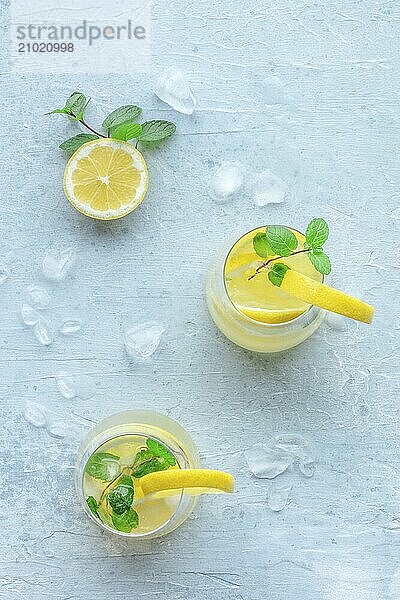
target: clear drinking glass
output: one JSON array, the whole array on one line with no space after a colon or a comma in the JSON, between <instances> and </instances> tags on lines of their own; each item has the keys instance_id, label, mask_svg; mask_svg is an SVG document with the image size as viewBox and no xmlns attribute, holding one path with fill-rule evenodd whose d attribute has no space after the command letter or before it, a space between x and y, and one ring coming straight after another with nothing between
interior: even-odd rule
<instances>
[{"instance_id":1,"label":"clear drinking glass","mask_svg":"<svg viewBox=\"0 0 400 600\"><path fill-rule=\"evenodd\" d=\"M233 258L239 263L243 262L236 273L243 279L241 285L245 288L247 278L262 261L255 253L252 247L252 240L255 234L266 230L264 227L251 230L236 240L227 244L217 258L209 274L206 290L206 296L209 312L214 322L224 335L236 344L246 349L262 353L269 353L282 351L298 345L312 335L322 322L325 314L321 308L300 303L295 307L296 302L291 299L283 292L268 282L265 271L259 274L252 285L263 286L262 292L268 300L268 294L273 294L276 306L269 313L282 322L262 322L244 313L230 296L227 284L227 262ZM279 260L307 275L313 267L303 253L298 256ZM299 241L304 241L304 235L292 229ZM310 274L322 282L322 276L315 271L315 273ZM257 315L257 307L253 306L251 310ZM285 315L296 316L287 320ZM247 258L251 263L246 265ZM264 313L269 312L263 308Z\"/></svg>"},{"instance_id":2,"label":"clear drinking glass","mask_svg":"<svg viewBox=\"0 0 400 600\"><path fill-rule=\"evenodd\" d=\"M143 442L149 438L162 444L174 457L176 461L176 468L186 469L200 467L198 451L192 439L185 429L174 420L162 414L149 410L130 410L113 415L101 421L91 430L81 444L78 454L75 472L75 485L78 496L84 510L89 517L100 526L113 533L125 537L139 539L160 537L174 530L186 520L197 502L197 497L184 494L175 495L167 499L145 499L137 510L143 510L143 519L140 519L138 528L129 533L118 531L105 522L101 522L90 510L87 501L88 495L92 496L99 495L102 483L92 479L85 472L86 463L95 452L106 452L119 447L125 448L131 444L135 446L143 446Z\"/></svg>"}]
</instances>

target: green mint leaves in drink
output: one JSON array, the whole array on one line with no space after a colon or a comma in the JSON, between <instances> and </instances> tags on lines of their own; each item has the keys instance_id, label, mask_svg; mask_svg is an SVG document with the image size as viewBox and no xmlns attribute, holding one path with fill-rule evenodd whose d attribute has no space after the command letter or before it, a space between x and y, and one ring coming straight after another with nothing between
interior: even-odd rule
<instances>
[{"instance_id":1,"label":"green mint leaves in drink","mask_svg":"<svg viewBox=\"0 0 400 600\"><path fill-rule=\"evenodd\" d=\"M119 474L121 470L119 462L119 457L110 453L102 452L98 452L91 456L85 466L85 472L95 479L105 482L109 482L115 479Z\"/></svg>"},{"instance_id":2,"label":"green mint leaves in drink","mask_svg":"<svg viewBox=\"0 0 400 600\"><path fill-rule=\"evenodd\" d=\"M165 446L155 440L148 438L146 441L146 448L141 450L136 456L134 463L132 466L132 475L137 478L140 478L150 473L160 471L167 470L170 466L174 466L177 463L175 459Z\"/></svg>"},{"instance_id":3,"label":"green mint leaves in drink","mask_svg":"<svg viewBox=\"0 0 400 600\"><path fill-rule=\"evenodd\" d=\"M137 528L139 524L139 518L138 513L131 507L122 514L112 513L111 518L112 522L116 530L126 533L130 533L132 530Z\"/></svg>"},{"instance_id":4,"label":"green mint leaves in drink","mask_svg":"<svg viewBox=\"0 0 400 600\"><path fill-rule=\"evenodd\" d=\"M253 239L253 246L256 253L260 258L266 259L249 278L249 280L253 279L259 272L265 268L269 268L268 277L269 281L275 285L280 286L289 267L283 263L274 263L279 259L305 253L316 270L325 276L331 272L331 263L329 258L323 249L323 244L327 241L329 234L329 228L325 220L321 218L315 218L307 226L304 245L299 244L297 237L289 228L282 226L271 226L267 227L265 232L258 232Z\"/></svg>"},{"instance_id":5,"label":"green mint leaves in drink","mask_svg":"<svg viewBox=\"0 0 400 600\"><path fill-rule=\"evenodd\" d=\"M126 141L136 140L136 148L139 143L146 147L154 147L165 141L175 133L176 127L174 123L163 120L153 120L138 124L138 119L143 111L138 105L124 105L111 112L104 120L102 124L104 133L95 129L86 122L85 117L86 108L90 100L81 92L75 91L67 99L63 108L55 109L45 114L64 114L72 121L77 121L91 132L87 134L79 134L61 143L60 148L66 152L69 157L85 143L101 138L111 138Z\"/></svg>"},{"instance_id":6,"label":"green mint leaves in drink","mask_svg":"<svg viewBox=\"0 0 400 600\"><path fill-rule=\"evenodd\" d=\"M107 494L107 500L114 513L118 515L122 514L130 508L132 504L134 496L134 487L132 477L128 475L122 475L118 481L117 485Z\"/></svg>"},{"instance_id":7,"label":"green mint leaves in drink","mask_svg":"<svg viewBox=\"0 0 400 600\"><path fill-rule=\"evenodd\" d=\"M89 496L86 500L88 506L92 513L98 518L99 518L98 509L99 508L97 500L92 496Z\"/></svg>"}]
</instances>

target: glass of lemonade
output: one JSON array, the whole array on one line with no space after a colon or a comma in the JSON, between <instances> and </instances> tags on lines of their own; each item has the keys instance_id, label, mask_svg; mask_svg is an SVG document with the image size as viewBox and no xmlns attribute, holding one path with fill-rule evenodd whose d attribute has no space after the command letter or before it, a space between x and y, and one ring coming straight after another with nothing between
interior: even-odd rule
<instances>
[{"instance_id":1,"label":"glass of lemonade","mask_svg":"<svg viewBox=\"0 0 400 600\"><path fill-rule=\"evenodd\" d=\"M163 498L140 497L140 477L151 472L172 469L199 469L199 457L197 449L189 434L174 420L164 415L148 410L132 410L116 414L103 420L90 431L80 447L75 473L75 483L78 496L85 511L92 520L105 529L119 535L132 538L152 538L164 535L174 530L188 518L197 501L197 497L185 494L180 492Z\"/></svg>"},{"instance_id":2,"label":"glass of lemonade","mask_svg":"<svg viewBox=\"0 0 400 600\"><path fill-rule=\"evenodd\" d=\"M217 259L209 275L206 294L210 315L221 332L233 342L246 349L263 353L279 352L296 346L312 335L324 319L324 311L287 294L269 281L264 271L249 279L263 262L253 249L253 238L257 233L266 231L264 226L249 231L232 244L227 245ZM323 282L323 277L313 266L305 254L300 254L282 258L279 261L316 281ZM305 235L291 228L301 246L305 240Z\"/></svg>"}]
</instances>

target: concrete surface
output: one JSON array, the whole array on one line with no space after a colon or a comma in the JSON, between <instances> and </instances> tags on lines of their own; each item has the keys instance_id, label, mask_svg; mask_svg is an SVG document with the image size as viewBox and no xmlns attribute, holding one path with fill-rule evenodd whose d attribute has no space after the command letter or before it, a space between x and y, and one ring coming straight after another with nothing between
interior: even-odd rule
<instances>
[{"instance_id":1,"label":"concrete surface","mask_svg":"<svg viewBox=\"0 0 400 600\"><path fill-rule=\"evenodd\" d=\"M2 430L0 599L140 599L296 600L400 599L399 431L398 305L399 141L399 45L400 8L397 2L372 0L302 1L298 0L198 2L156 0L153 7L152 56L148 73L97 74L56 75L13 73L7 58L9 3L3 1L2 124L0 131L2 169L1 254L12 273L0 289L1 382L0 390ZM376 305L376 318L372 327L348 323L343 331L324 326L309 341L285 354L265 357L244 352L224 339L209 320L204 301L204 282L209 264L224 239L262 223L286 223L301 228L319 214L329 222L332 234L327 247L334 266L331 282ZM194 518L169 537L137 546L109 536L90 523L76 503L72 482L74 456L87 426L107 415L133 407L155 408L179 420L193 434L207 466L226 469L237 475L237 493L232 497L205 498ZM139 210L118 223L96 223L76 213L63 197L62 180L65 160L57 145L76 130L67 120L42 114L60 104L76 87L94 98L88 117L133 101L143 106L145 119L164 117L177 122L178 134L163 149L146 152L151 178L150 193ZM278 432L299 432L314 443L319 460L314 478L306 479L293 470L270 482L251 478L242 451L256 442L265 442ZM208 175L224 160L241 160L252 173L268 167L290 186L285 204L256 208L249 188L227 205L214 204L207 191ZM69 338L58 336L50 347L41 347L20 321L19 310L29 284L42 284L53 297L47 316L55 332L64 317L78 317L85 323L81 333ZM185 70L199 102L193 117L176 114L150 93L154 80L163 68L172 64ZM139 367L130 365L121 341L126 327L150 318L165 324L168 330L155 357ZM52 285L42 279L40 265L47 248L75 247L80 259L65 282ZM58 370L91 374L97 385L97 396L87 400L63 400L53 378ZM68 421L72 426L66 438L57 439L25 422L22 415L27 400L46 406L49 418ZM275 514L267 506L269 487L291 481L289 506Z\"/></svg>"}]
</instances>

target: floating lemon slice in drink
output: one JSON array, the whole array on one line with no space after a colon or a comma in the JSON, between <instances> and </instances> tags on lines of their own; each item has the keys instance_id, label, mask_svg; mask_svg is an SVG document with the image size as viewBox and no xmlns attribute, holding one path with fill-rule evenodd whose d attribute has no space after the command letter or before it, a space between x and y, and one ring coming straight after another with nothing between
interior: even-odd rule
<instances>
[{"instance_id":1,"label":"floating lemon slice in drink","mask_svg":"<svg viewBox=\"0 0 400 600\"><path fill-rule=\"evenodd\" d=\"M140 485L144 496L163 497L173 495L182 490L189 495L232 493L234 490L234 477L228 473L216 470L200 469L179 469L156 472L143 476L140 480Z\"/></svg>"},{"instance_id":2,"label":"floating lemon slice in drink","mask_svg":"<svg viewBox=\"0 0 400 600\"><path fill-rule=\"evenodd\" d=\"M343 315L352 319L368 323L372 323L374 312L374 308L370 305L356 298L308 277L294 270L290 269L284 275L280 288L289 295L315 306Z\"/></svg>"},{"instance_id":3,"label":"floating lemon slice in drink","mask_svg":"<svg viewBox=\"0 0 400 600\"><path fill-rule=\"evenodd\" d=\"M64 191L69 201L79 212L93 218L103 220L110 220L122 217L134 210L142 201L147 191L148 185L148 173L145 161L141 153L129 143L114 139L106 138L89 142L81 146L72 156L66 166L64 177Z\"/></svg>"}]
</instances>

